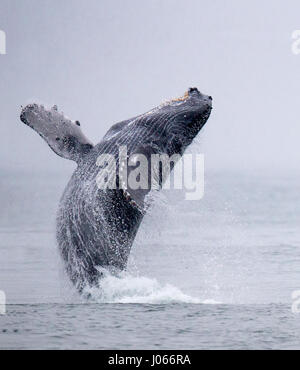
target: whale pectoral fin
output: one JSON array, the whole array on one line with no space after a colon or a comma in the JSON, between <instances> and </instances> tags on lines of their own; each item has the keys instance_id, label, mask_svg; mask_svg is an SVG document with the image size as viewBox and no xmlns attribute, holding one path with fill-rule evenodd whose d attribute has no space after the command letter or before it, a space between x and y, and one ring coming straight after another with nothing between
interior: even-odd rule
<instances>
[{"instance_id":1,"label":"whale pectoral fin","mask_svg":"<svg viewBox=\"0 0 300 370\"><path fill-rule=\"evenodd\" d=\"M20 117L21 121L36 131L48 144L55 153L61 157L79 162L83 157L86 154L93 148L93 144L85 137L81 130L79 121L73 121L67 118L61 113L57 111L57 107L55 105L52 109L48 110L43 107L36 104L31 104L23 108Z\"/></svg>"}]
</instances>

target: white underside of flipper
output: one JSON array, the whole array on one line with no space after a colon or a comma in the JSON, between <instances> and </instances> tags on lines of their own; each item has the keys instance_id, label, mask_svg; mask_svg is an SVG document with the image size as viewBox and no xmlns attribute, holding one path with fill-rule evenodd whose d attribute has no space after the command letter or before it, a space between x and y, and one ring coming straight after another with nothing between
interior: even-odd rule
<instances>
[{"instance_id":1,"label":"white underside of flipper","mask_svg":"<svg viewBox=\"0 0 300 370\"><path fill-rule=\"evenodd\" d=\"M78 121L73 121L63 115L65 114L58 112L56 105L50 109L46 109L43 105L34 104L30 104L22 109L20 119L27 125L35 130L48 144L55 153L62 157L73 160L77 160L81 153L88 146L93 147L93 145L85 136L82 132Z\"/></svg>"}]
</instances>

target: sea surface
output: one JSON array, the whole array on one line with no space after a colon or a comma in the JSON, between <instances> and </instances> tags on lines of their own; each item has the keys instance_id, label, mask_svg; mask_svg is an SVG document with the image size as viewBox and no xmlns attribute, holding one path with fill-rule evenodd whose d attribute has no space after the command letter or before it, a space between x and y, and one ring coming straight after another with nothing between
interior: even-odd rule
<instances>
[{"instance_id":1,"label":"sea surface","mask_svg":"<svg viewBox=\"0 0 300 370\"><path fill-rule=\"evenodd\" d=\"M300 290L300 204L299 200L300 178L294 174L233 172L206 172L205 177L205 197L198 201L186 201L182 191L165 191L159 195L141 227L133 247L127 271L118 277L107 274L102 281L101 289L89 289L92 298L87 302L75 292L65 275L55 240L55 217L59 199L71 173L35 173L1 170L0 177L0 289L6 293L6 314L0 316L0 349L300 349L300 315L294 311L300 307L292 296L293 291Z\"/></svg>"}]
</instances>

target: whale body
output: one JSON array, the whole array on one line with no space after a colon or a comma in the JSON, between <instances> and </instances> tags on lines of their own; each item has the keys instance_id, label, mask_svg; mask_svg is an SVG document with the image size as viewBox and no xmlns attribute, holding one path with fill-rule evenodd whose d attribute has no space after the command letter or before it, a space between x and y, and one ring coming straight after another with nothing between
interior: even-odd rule
<instances>
[{"instance_id":1,"label":"whale body","mask_svg":"<svg viewBox=\"0 0 300 370\"><path fill-rule=\"evenodd\" d=\"M182 98L172 100L157 107L146 113L113 125L99 144L93 145L82 133L80 123L67 118L54 107L48 110L38 104L30 104L23 108L20 117L22 122L34 129L48 144L53 151L60 156L77 162L77 167L65 189L59 204L56 232L59 249L65 264L66 271L72 282L80 293L87 286L98 286L102 273L101 268L117 271L125 269L133 242L146 211L146 197L151 189L150 178L155 175L161 187L163 180L158 173L150 173L160 169L149 168L140 175L139 181L145 180L148 186L143 188L138 188L128 185L124 188L123 179L130 176L136 168L128 163L129 156L142 153L143 158L150 159L153 154L164 154L181 156L197 135L208 119L212 108L212 98L199 92L197 88L190 88ZM99 187L99 176L102 172L108 184L109 177L114 179L116 187ZM126 156L120 162L120 148L126 147ZM104 155L107 161L98 161Z\"/></svg>"}]
</instances>

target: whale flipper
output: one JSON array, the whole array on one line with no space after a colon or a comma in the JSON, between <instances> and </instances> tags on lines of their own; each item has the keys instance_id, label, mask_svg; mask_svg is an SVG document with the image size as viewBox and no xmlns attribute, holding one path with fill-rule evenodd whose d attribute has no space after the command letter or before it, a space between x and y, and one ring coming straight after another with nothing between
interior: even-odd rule
<instances>
[{"instance_id":1,"label":"whale flipper","mask_svg":"<svg viewBox=\"0 0 300 370\"><path fill-rule=\"evenodd\" d=\"M36 131L48 144L53 151L58 155L64 158L80 162L83 157L93 148L93 144L85 137L81 130L79 121L73 121L65 117L63 114L58 111L56 105L49 110L46 110L42 105L30 104L23 108L20 117L21 121Z\"/></svg>"}]
</instances>

